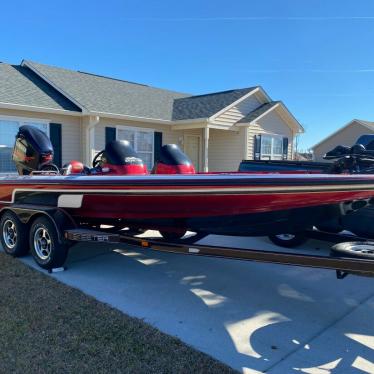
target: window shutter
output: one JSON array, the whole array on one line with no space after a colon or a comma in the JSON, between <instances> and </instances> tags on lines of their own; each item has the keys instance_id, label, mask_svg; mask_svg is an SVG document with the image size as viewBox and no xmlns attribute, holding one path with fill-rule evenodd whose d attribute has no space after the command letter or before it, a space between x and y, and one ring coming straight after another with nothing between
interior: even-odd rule
<instances>
[{"instance_id":1,"label":"window shutter","mask_svg":"<svg viewBox=\"0 0 374 374\"><path fill-rule=\"evenodd\" d=\"M287 137L283 137L283 159L286 160L287 160L288 156L288 147L289 141Z\"/></svg>"},{"instance_id":2,"label":"window shutter","mask_svg":"<svg viewBox=\"0 0 374 374\"><path fill-rule=\"evenodd\" d=\"M162 132L154 132L154 163L158 160L160 153L162 145L162 136L163 136Z\"/></svg>"},{"instance_id":3,"label":"window shutter","mask_svg":"<svg viewBox=\"0 0 374 374\"><path fill-rule=\"evenodd\" d=\"M260 160L261 158L261 135L255 135L254 138L254 160Z\"/></svg>"},{"instance_id":4,"label":"window shutter","mask_svg":"<svg viewBox=\"0 0 374 374\"><path fill-rule=\"evenodd\" d=\"M61 128L61 124L55 123L50 123L49 126L50 138L54 151L54 164L58 166L58 167L62 167L62 143Z\"/></svg>"},{"instance_id":5,"label":"window shutter","mask_svg":"<svg viewBox=\"0 0 374 374\"><path fill-rule=\"evenodd\" d=\"M116 140L116 128L112 127L105 127L105 144L106 144L114 140Z\"/></svg>"}]
</instances>

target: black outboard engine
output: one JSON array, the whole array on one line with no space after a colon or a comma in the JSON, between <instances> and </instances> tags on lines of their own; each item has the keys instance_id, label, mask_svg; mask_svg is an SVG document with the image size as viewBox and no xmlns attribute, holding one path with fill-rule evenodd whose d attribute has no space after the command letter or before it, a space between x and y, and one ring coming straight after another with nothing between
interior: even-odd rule
<instances>
[{"instance_id":1,"label":"black outboard engine","mask_svg":"<svg viewBox=\"0 0 374 374\"><path fill-rule=\"evenodd\" d=\"M19 175L28 175L34 171L49 170L58 171L57 166L53 165L53 148L50 140L44 132L32 126L25 125L20 127L17 135L12 157L18 171Z\"/></svg>"},{"instance_id":2,"label":"black outboard engine","mask_svg":"<svg viewBox=\"0 0 374 374\"><path fill-rule=\"evenodd\" d=\"M153 173L158 174L194 174L196 172L191 160L189 158L176 144L167 144L161 148L159 157L154 166Z\"/></svg>"}]
</instances>

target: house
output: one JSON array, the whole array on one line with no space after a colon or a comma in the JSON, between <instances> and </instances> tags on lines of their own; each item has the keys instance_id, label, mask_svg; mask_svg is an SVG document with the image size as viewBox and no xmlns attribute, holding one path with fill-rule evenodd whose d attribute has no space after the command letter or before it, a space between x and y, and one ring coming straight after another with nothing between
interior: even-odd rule
<instances>
[{"instance_id":1,"label":"house","mask_svg":"<svg viewBox=\"0 0 374 374\"><path fill-rule=\"evenodd\" d=\"M315 161L323 161L323 155L334 148L338 145L352 146L361 135L368 134L374 134L374 122L371 122L362 120L354 119L312 147L313 152Z\"/></svg>"},{"instance_id":2,"label":"house","mask_svg":"<svg viewBox=\"0 0 374 374\"><path fill-rule=\"evenodd\" d=\"M239 163L242 159L284 159L293 157L293 143L295 135L303 131L302 127L281 101L273 101L260 86L199 95L192 95L78 71L74 71L24 60L20 65L0 64L0 173L14 171L10 156L15 135L19 126L26 123L35 125L44 130L50 137L55 149L55 163L61 165L72 159L82 160L90 165L94 155L105 147L106 142L115 139L128 139L150 169L162 144L175 143L182 147L200 171L221 171L237 170Z\"/></svg>"}]
</instances>

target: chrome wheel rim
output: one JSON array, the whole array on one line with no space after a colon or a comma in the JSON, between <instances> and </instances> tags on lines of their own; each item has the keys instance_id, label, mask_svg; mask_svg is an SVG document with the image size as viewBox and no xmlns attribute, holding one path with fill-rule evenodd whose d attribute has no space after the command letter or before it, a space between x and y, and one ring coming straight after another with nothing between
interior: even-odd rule
<instances>
[{"instance_id":1,"label":"chrome wheel rim","mask_svg":"<svg viewBox=\"0 0 374 374\"><path fill-rule=\"evenodd\" d=\"M16 246L17 242L17 232L16 227L13 221L9 219L4 222L3 227L3 238L6 245L9 249L13 249Z\"/></svg>"},{"instance_id":2,"label":"chrome wheel rim","mask_svg":"<svg viewBox=\"0 0 374 374\"><path fill-rule=\"evenodd\" d=\"M41 227L35 231L34 236L34 248L37 255L41 260L46 260L50 257L52 248L52 242L50 236L48 232L45 228Z\"/></svg>"},{"instance_id":3,"label":"chrome wheel rim","mask_svg":"<svg viewBox=\"0 0 374 374\"><path fill-rule=\"evenodd\" d=\"M363 244L357 244L353 245L350 247L350 251L358 253L371 255L374 256L374 245L370 244L365 244L365 243Z\"/></svg>"},{"instance_id":4,"label":"chrome wheel rim","mask_svg":"<svg viewBox=\"0 0 374 374\"><path fill-rule=\"evenodd\" d=\"M287 241L291 240L295 238L295 235L289 234L280 234L275 236L277 237L277 238L281 240Z\"/></svg>"}]
</instances>

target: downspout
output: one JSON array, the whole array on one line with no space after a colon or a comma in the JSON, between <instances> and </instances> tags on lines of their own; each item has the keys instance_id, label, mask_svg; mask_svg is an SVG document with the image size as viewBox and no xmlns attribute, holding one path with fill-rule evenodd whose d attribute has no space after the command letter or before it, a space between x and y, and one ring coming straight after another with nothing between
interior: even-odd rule
<instances>
[{"instance_id":1,"label":"downspout","mask_svg":"<svg viewBox=\"0 0 374 374\"><path fill-rule=\"evenodd\" d=\"M86 130L86 151L85 164L90 165L94 156L95 146L95 129L96 125L100 122L100 117L98 116L90 116L89 119L88 124L85 130Z\"/></svg>"}]
</instances>

